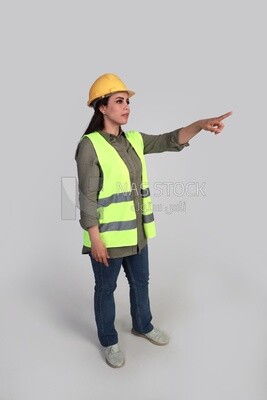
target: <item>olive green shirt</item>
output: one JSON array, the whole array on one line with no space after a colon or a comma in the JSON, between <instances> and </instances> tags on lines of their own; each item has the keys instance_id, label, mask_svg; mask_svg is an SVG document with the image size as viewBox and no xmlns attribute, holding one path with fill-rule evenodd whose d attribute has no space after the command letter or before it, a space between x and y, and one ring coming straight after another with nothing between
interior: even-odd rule
<instances>
[{"instance_id":1,"label":"olive green shirt","mask_svg":"<svg viewBox=\"0 0 267 400\"><path fill-rule=\"evenodd\" d=\"M103 175L93 144L87 137L84 137L78 145L75 158L77 164L80 214L80 225L85 230L93 226L98 225L97 210L97 204L98 194L102 187ZM143 228L142 221L141 203L142 199L140 188L141 188L141 178L142 168L140 159L122 131L118 136L101 131L99 133L104 137L111 146L113 146L125 163L129 170L131 185L137 220L137 244L133 246L128 246L112 248L107 248L110 258L114 258L137 254L147 243ZM185 146L189 146L189 143L179 144L179 134L180 128L171 132L154 135L141 133L144 145L144 154L160 153L167 151L181 151ZM91 249L83 245L82 254L87 254Z\"/></svg>"}]
</instances>

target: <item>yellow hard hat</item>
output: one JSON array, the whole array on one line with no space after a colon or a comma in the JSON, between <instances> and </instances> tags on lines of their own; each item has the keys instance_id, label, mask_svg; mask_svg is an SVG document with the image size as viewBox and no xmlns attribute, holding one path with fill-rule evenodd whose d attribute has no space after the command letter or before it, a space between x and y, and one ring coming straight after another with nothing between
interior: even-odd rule
<instances>
[{"instance_id":1,"label":"yellow hard hat","mask_svg":"<svg viewBox=\"0 0 267 400\"><path fill-rule=\"evenodd\" d=\"M87 105L92 107L95 100L97 100L105 97L113 93L118 92L128 92L130 98L132 96L136 93L132 91L128 89L127 89L123 81L116 75L111 73L107 73L97 78L96 80L92 85L89 91L89 97L87 103Z\"/></svg>"}]
</instances>

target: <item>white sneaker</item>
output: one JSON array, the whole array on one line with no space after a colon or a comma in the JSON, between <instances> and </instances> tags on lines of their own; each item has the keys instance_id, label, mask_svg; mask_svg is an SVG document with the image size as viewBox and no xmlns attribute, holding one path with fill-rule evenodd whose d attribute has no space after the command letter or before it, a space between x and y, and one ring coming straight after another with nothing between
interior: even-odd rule
<instances>
[{"instance_id":1,"label":"white sneaker","mask_svg":"<svg viewBox=\"0 0 267 400\"><path fill-rule=\"evenodd\" d=\"M138 332L133 329L131 331L134 335L146 338L147 339L152 343L158 345L165 345L169 343L169 339L167 335L163 332L161 331L157 328L152 328L154 329L150 332L146 334L143 334Z\"/></svg>"},{"instance_id":2,"label":"white sneaker","mask_svg":"<svg viewBox=\"0 0 267 400\"><path fill-rule=\"evenodd\" d=\"M124 358L123 354L120 349L118 343L117 344L106 347L105 348L105 358L108 365L114 368L118 368L123 366L125 361Z\"/></svg>"}]
</instances>

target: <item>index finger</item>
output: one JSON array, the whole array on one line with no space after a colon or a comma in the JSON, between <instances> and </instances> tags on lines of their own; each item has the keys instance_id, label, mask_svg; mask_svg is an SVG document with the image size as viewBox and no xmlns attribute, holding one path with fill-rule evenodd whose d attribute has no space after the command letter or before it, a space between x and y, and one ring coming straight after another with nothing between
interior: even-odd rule
<instances>
[{"instance_id":1,"label":"index finger","mask_svg":"<svg viewBox=\"0 0 267 400\"><path fill-rule=\"evenodd\" d=\"M218 121L219 119L220 121L228 117L234 113L231 111L229 112L224 114L218 117Z\"/></svg>"}]
</instances>

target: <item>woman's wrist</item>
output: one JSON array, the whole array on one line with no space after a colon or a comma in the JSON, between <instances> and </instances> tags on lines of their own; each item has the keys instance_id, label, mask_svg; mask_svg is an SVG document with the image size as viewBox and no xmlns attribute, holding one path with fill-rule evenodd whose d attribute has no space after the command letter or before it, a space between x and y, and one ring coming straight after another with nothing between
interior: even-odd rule
<instances>
[{"instance_id":1,"label":"woman's wrist","mask_svg":"<svg viewBox=\"0 0 267 400\"><path fill-rule=\"evenodd\" d=\"M179 144L184 144L186 143L202 130L202 127L201 120L199 120L191 124L180 129L179 136Z\"/></svg>"},{"instance_id":2,"label":"woman's wrist","mask_svg":"<svg viewBox=\"0 0 267 400\"><path fill-rule=\"evenodd\" d=\"M100 226L97 225L93 226L89 228L88 227L88 231L90 238L90 239L92 243L96 243L100 241L101 241L99 229L99 227Z\"/></svg>"}]
</instances>

